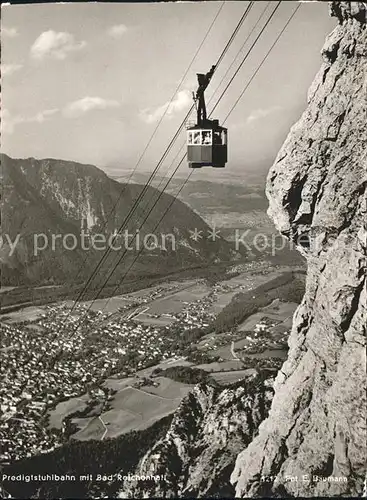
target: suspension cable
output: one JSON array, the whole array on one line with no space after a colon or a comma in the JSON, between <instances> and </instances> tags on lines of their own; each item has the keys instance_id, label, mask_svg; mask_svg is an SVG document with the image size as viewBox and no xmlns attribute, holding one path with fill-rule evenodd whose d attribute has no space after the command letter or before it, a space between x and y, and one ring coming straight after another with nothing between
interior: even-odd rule
<instances>
[{"instance_id":1,"label":"suspension cable","mask_svg":"<svg viewBox=\"0 0 367 500\"><path fill-rule=\"evenodd\" d=\"M224 80L232 68L237 58L242 51L246 44L264 16L270 5L270 2L267 2L267 4L263 10L255 24L248 35L244 41L244 42L233 59L232 62L226 71L223 77L214 91L211 96L209 100L208 105L212 101L215 95L222 84Z\"/></svg>"},{"instance_id":2,"label":"suspension cable","mask_svg":"<svg viewBox=\"0 0 367 500\"><path fill-rule=\"evenodd\" d=\"M178 129L174 135L164 153L150 176L143 189L134 203L128 214L125 218L117 233L118 234L124 229L125 225L130 219L134 213L138 205L145 195L153 178L154 178L161 165L172 147L178 136L181 132L188 118L194 107L193 104ZM217 62L215 70L217 68L225 55L247 16L253 5L253 2L250 2L221 54ZM75 301L69 313L73 311L76 305L81 299L109 254L111 250L108 248L93 271L87 282ZM111 246L115 241L116 235L110 245Z\"/></svg>"},{"instance_id":3,"label":"suspension cable","mask_svg":"<svg viewBox=\"0 0 367 500\"><path fill-rule=\"evenodd\" d=\"M291 21L301 5L298 5L296 9L290 18L265 56L258 67L250 80L241 93L239 97L236 101L227 115L223 123L225 123L235 108L245 92L257 74L268 57L278 41ZM181 191L188 181L194 171L191 171L187 178L179 190L173 198L169 206L164 213L158 222L154 230L156 229L163 219L168 211L176 200ZM179 167L185 159L186 155L185 153L169 180L167 181L166 186L174 176ZM119 287L123 280L126 274L126 272L123 278L118 284L117 288ZM76 328L72 333L74 333L79 328L80 324L78 324ZM136 257L132 265L134 265L136 259L140 256L140 252ZM45 355L44 353L38 361L42 360ZM131 265L129 269L131 269Z\"/></svg>"},{"instance_id":4,"label":"suspension cable","mask_svg":"<svg viewBox=\"0 0 367 500\"><path fill-rule=\"evenodd\" d=\"M267 27L274 16L281 3L282 2L278 2L265 24L262 28L254 43L251 46L250 50L247 52L239 66L224 90L218 99L216 104L212 110L210 116L221 100L241 68L246 60L250 52L253 48ZM186 156L185 154L176 168L170 177L164 188L151 208L148 215L139 229L143 226L150 214L157 204L169 183L173 178L179 167L182 163ZM126 250L119 259L115 265L100 289L97 294L91 305L93 304L103 290L106 285L107 287L108 282L120 263L122 259L127 252ZM274 43L272 47L274 47L277 42L284 31L292 19L290 18L280 34ZM125 273L122 279L119 283L115 289L113 293L115 293L123 280L127 273ZM234 108L234 106L225 119L223 123L227 120ZM249 83L250 84L259 69L259 67L255 74ZM141 252L139 252L137 257L139 256ZM133 265L137 258L133 261ZM130 270L132 266L130 266L128 271ZM110 299L106 302L108 303Z\"/></svg>"},{"instance_id":5,"label":"suspension cable","mask_svg":"<svg viewBox=\"0 0 367 500\"><path fill-rule=\"evenodd\" d=\"M274 48L294 17L297 12L301 6L301 4L299 4L294 11L288 20L270 48L267 53L258 66L253 75L245 87L225 118L223 124L226 122L249 86L254 79ZM190 174L186 179L180 189L177 193L169 206L154 229L153 231L155 231L166 214L173 204L193 173L192 170ZM141 252L141 250L129 268L125 273L113 292L114 295L124 279L136 261L139 256ZM175 170L166 184L165 189L171 180L186 157L186 153L185 153ZM105 309L111 298L111 296L104 307ZM151 210L155 207L153 206Z\"/></svg>"},{"instance_id":6,"label":"suspension cable","mask_svg":"<svg viewBox=\"0 0 367 500\"><path fill-rule=\"evenodd\" d=\"M222 93L215 106L213 107L212 112L215 110L224 94L225 94L227 90L240 70L250 54L253 48L271 21L279 7L280 7L281 1L278 1L277 4L258 35L245 55L242 61L233 75L225 88Z\"/></svg>"},{"instance_id":7,"label":"suspension cable","mask_svg":"<svg viewBox=\"0 0 367 500\"><path fill-rule=\"evenodd\" d=\"M224 0L207 30L200 44L190 62L185 72L171 97L165 109L148 141L129 176L112 208L105 221L101 229L105 229L111 216L115 211L129 184L147 151L164 119L168 112L177 93L191 68L196 58L203 46L220 14L225 4L225 0ZM79 277L87 261L87 257L78 271L75 281ZM80 301L81 296L79 295L75 302Z\"/></svg>"},{"instance_id":8,"label":"suspension cable","mask_svg":"<svg viewBox=\"0 0 367 500\"><path fill-rule=\"evenodd\" d=\"M276 39L264 57L247 84L242 91L238 98L233 105L229 112L226 116L223 123L225 123L235 108L247 89L250 85L271 53L274 48L281 37L300 8L302 4L300 2L278 35Z\"/></svg>"},{"instance_id":9,"label":"suspension cable","mask_svg":"<svg viewBox=\"0 0 367 500\"><path fill-rule=\"evenodd\" d=\"M194 107L194 105L192 105L170 143L151 175L129 213L120 227L117 233L118 235L123 230L126 220L129 221L139 203L144 196L148 189L151 181L160 167L161 164L167 155L182 129L185 125L187 119ZM215 71L223 59L251 9L254 3L255 2L250 2L247 7L225 47L222 52L215 66ZM75 308L76 304L83 296L89 285L93 280L102 264L105 260L110 251L109 247L92 273L85 286L75 301L64 322L65 326L67 319ZM99 291L91 303L84 316L87 314L103 289L105 284ZM121 261L123 256L122 256L113 270L112 274ZM79 328L80 320L73 332L73 333ZM110 272L107 281L111 278L111 274ZM110 246L115 242L115 236ZM157 200L158 203L160 197ZM83 321L83 315L81 319Z\"/></svg>"},{"instance_id":10,"label":"suspension cable","mask_svg":"<svg viewBox=\"0 0 367 500\"><path fill-rule=\"evenodd\" d=\"M270 2L267 2L267 4L263 10L257 21L246 38L244 42L233 59L231 65L229 66L221 80L209 99L208 104L210 104L221 85L232 68L238 56L242 50L260 22L270 5ZM159 191L162 184L163 184L165 177L170 169L176 161L180 153L184 147L186 143L184 142L175 156L171 162L164 176L159 183L155 188ZM148 203L152 200L153 197L151 197Z\"/></svg>"},{"instance_id":11,"label":"suspension cable","mask_svg":"<svg viewBox=\"0 0 367 500\"><path fill-rule=\"evenodd\" d=\"M209 100L209 104L213 99L216 93L220 87L226 77L232 68L238 56L243 49L249 39L264 16L265 13L268 9L270 5L269 1L266 6L263 10L254 26L249 33L241 47L233 59L231 64L225 73ZM176 161L180 153L184 147L186 143L184 142L177 153L167 169L167 173L172 166ZM159 191L164 180L164 176L156 188ZM153 199L152 195L148 203ZM212 115L213 109L209 115L210 116Z\"/></svg>"},{"instance_id":12,"label":"suspension cable","mask_svg":"<svg viewBox=\"0 0 367 500\"><path fill-rule=\"evenodd\" d=\"M146 193L150 184L161 164L168 154L178 136L181 132L185 125L188 117L196 105L193 104L181 124L174 137L171 141L159 163L148 180L141 194L130 211L127 217L129 221L134 212L137 205L142 200ZM248 15L254 4L253 0L248 5L240 19L236 27L222 52L214 68L213 74L217 69L239 31L243 23ZM96 273L110 252L110 248L108 248L97 267L97 270L88 281L83 291L75 302L73 307L75 307L76 303L80 300L88 286L93 279ZM118 234L124 229L126 218L123 224L119 229ZM115 236L110 246L115 242ZM118 260L121 262L122 258L125 254ZM109 277L107 281L108 282L111 275L109 272ZM99 292L94 300L98 297ZM117 269L115 265L114 270Z\"/></svg>"}]
</instances>

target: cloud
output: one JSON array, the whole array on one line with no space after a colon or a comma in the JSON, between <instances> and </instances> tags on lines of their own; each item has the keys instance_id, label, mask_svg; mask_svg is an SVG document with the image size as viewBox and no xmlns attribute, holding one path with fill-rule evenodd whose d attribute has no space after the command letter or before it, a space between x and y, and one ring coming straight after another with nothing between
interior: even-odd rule
<instances>
[{"instance_id":1,"label":"cloud","mask_svg":"<svg viewBox=\"0 0 367 500\"><path fill-rule=\"evenodd\" d=\"M77 42L71 33L63 32L57 32L50 30L42 33L35 41L30 49L31 57L40 60L47 57L63 60L71 53L82 49L86 46L86 42L84 41Z\"/></svg>"},{"instance_id":2,"label":"cloud","mask_svg":"<svg viewBox=\"0 0 367 500\"><path fill-rule=\"evenodd\" d=\"M153 123L158 121L163 115L166 111L166 116L171 117L176 113L181 111L187 108L191 104L192 98L191 93L187 90L183 90L178 92L176 97L171 103L168 101L164 104L156 108L151 108L145 109L140 112L140 118L147 123Z\"/></svg>"},{"instance_id":3,"label":"cloud","mask_svg":"<svg viewBox=\"0 0 367 500\"><path fill-rule=\"evenodd\" d=\"M1 67L1 75L3 76L7 76L11 75L15 72L21 69L24 66L21 64L2 64Z\"/></svg>"},{"instance_id":4,"label":"cloud","mask_svg":"<svg viewBox=\"0 0 367 500\"><path fill-rule=\"evenodd\" d=\"M109 28L107 32L109 36L110 36L113 38L120 38L125 34L128 29L126 25L122 24L118 24L120 25L115 25Z\"/></svg>"},{"instance_id":5,"label":"cloud","mask_svg":"<svg viewBox=\"0 0 367 500\"><path fill-rule=\"evenodd\" d=\"M31 121L33 121L41 123L43 122L55 114L59 111L58 109L54 108L55 109L51 109L45 110L39 113L32 118Z\"/></svg>"},{"instance_id":6,"label":"cloud","mask_svg":"<svg viewBox=\"0 0 367 500\"><path fill-rule=\"evenodd\" d=\"M74 118L83 115L83 114L93 110L103 110L120 106L122 104L115 100L110 100L99 97L91 97L87 96L73 102L66 106L64 110L64 116L70 118Z\"/></svg>"},{"instance_id":7,"label":"cloud","mask_svg":"<svg viewBox=\"0 0 367 500\"><path fill-rule=\"evenodd\" d=\"M247 118L246 123L250 123L255 121L266 117L272 114L281 110L282 108L279 106L275 106L265 109L260 108L253 111L251 113Z\"/></svg>"},{"instance_id":8,"label":"cloud","mask_svg":"<svg viewBox=\"0 0 367 500\"><path fill-rule=\"evenodd\" d=\"M32 116L13 115L6 109L1 110L1 132L7 134L12 134L17 126L21 124L32 123L36 123L40 124L46 122L59 112L59 109L53 108L55 109L46 109ZM117 107L121 105L118 101L108 100L98 97L86 97L73 102L66 106L62 111L62 115L67 118L76 118L92 110L100 110Z\"/></svg>"},{"instance_id":9,"label":"cloud","mask_svg":"<svg viewBox=\"0 0 367 500\"><path fill-rule=\"evenodd\" d=\"M6 108L1 111L1 132L3 133L7 133L9 134L13 132L14 126L9 112Z\"/></svg>"},{"instance_id":10,"label":"cloud","mask_svg":"<svg viewBox=\"0 0 367 500\"><path fill-rule=\"evenodd\" d=\"M5 37L12 38L16 37L19 34L16 28L12 27L7 28L5 27L1 27L1 36Z\"/></svg>"},{"instance_id":11,"label":"cloud","mask_svg":"<svg viewBox=\"0 0 367 500\"><path fill-rule=\"evenodd\" d=\"M26 117L19 115L11 116L10 112L6 109L4 109L1 114L1 130L3 133L12 134L16 126L23 123L42 123L58 112L58 109L50 109L42 111L30 117Z\"/></svg>"}]
</instances>

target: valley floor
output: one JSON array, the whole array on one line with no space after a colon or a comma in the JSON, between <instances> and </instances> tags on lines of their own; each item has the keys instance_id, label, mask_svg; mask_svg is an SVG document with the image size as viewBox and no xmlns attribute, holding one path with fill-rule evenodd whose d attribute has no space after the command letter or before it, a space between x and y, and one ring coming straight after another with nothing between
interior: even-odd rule
<instances>
[{"instance_id":1,"label":"valley floor","mask_svg":"<svg viewBox=\"0 0 367 500\"><path fill-rule=\"evenodd\" d=\"M266 368L277 371L288 351L286 343L296 303L273 300L236 326L220 333L210 330L219 314L238 294L253 291L255 297L257 288L299 269L288 266L279 267L264 261L237 265L221 280L215 283L202 279L173 280L109 299L80 303L70 315L71 302L65 301L51 305L25 308L5 315L1 320L1 346L3 362L0 369L3 380L1 391L0 435L4 445L0 459L3 465L52 450L71 439L83 441L93 439L101 440L144 429L176 410L182 399L200 381L223 385L234 383L253 374L258 369Z\"/></svg>"}]
</instances>

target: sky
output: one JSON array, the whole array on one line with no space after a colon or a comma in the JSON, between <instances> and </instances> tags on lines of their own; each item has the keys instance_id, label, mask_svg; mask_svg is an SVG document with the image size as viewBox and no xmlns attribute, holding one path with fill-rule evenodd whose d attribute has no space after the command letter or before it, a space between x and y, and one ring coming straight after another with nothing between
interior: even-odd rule
<instances>
[{"instance_id":1,"label":"sky","mask_svg":"<svg viewBox=\"0 0 367 500\"><path fill-rule=\"evenodd\" d=\"M152 171L192 104L192 93L196 88L196 72L207 72L219 56L249 2L152 3L145 4L107 3L3 5L1 13L2 81L1 138L3 152L15 157L56 158L94 164L114 177L132 170L140 159L139 172ZM308 89L322 62L320 52L326 37L336 25L336 20L329 17L327 2L303 2L290 24L225 123L229 131L229 168L238 173L259 169L268 169L291 127L305 108ZM209 112L277 3L256 2L218 68L206 93ZM294 2L282 2L271 21L215 110L214 118L224 119L298 4ZM177 163L171 163L186 139L184 131L162 167L162 172L169 172ZM172 97L172 102L143 157L140 157ZM249 41L243 46L246 38L263 12L263 17ZM206 40L189 68L190 62L206 34ZM219 14L211 30L206 32L220 9Z\"/></svg>"}]
</instances>

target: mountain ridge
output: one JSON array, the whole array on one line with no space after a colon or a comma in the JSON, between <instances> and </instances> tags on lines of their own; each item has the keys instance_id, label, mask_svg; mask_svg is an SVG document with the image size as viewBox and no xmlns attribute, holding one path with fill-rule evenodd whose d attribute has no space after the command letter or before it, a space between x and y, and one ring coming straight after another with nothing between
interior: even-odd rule
<instances>
[{"instance_id":1,"label":"mountain ridge","mask_svg":"<svg viewBox=\"0 0 367 500\"><path fill-rule=\"evenodd\" d=\"M13 159L3 153L1 160L3 179L3 198L2 228L12 241L20 234L19 244L12 256L4 244L2 248L3 284L59 283L74 280L84 262L85 272L81 273L81 279L85 279L88 274L87 269L93 267L102 255L101 251L85 251L81 246L81 233L86 232L90 235L101 234L111 237L118 232L121 226L131 234L129 246L137 247L137 231L142 240L148 234L154 234L158 239L163 235L174 235L175 247L161 248L150 243L151 251L145 248L134 267L136 272L162 272L166 269L183 269L188 266L223 260L227 262L232 253L228 243L219 238L215 243L205 238L195 242L190 236L190 230L197 229L207 233L209 226L184 203L165 193L161 193L154 188L135 184L121 184L109 178L106 173L94 166L53 159ZM71 251L60 243L65 234L71 234L69 241L77 240L77 247ZM106 265L100 273L100 279L117 260L116 252L111 252ZM47 247L34 256L34 243L37 233L40 241L49 243ZM125 271L127 262L131 263L136 254L129 249L123 260L126 266L119 268L119 272Z\"/></svg>"}]
</instances>

